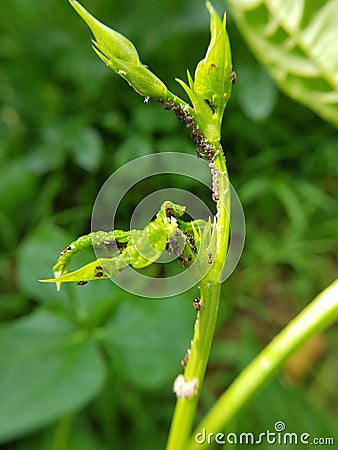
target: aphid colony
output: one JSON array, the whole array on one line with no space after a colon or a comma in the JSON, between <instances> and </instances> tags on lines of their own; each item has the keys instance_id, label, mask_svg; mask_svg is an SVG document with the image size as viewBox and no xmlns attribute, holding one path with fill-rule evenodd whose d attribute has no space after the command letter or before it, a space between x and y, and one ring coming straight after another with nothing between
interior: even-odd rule
<instances>
[{"instance_id":1,"label":"aphid colony","mask_svg":"<svg viewBox=\"0 0 338 450\"><path fill-rule=\"evenodd\" d=\"M189 111L189 107L180 104L176 105L170 101L163 102L162 100L159 100L165 109L174 111L177 118L181 121L185 122L187 128L192 128L191 138L196 145L196 153L198 158L202 158L205 157L211 170L212 178L212 193L213 191L212 199L216 202L219 200L218 177L219 172L214 163L215 153L214 146L205 138L200 130L196 127L194 118ZM235 71L232 74L232 82L234 83L236 79Z\"/></svg>"},{"instance_id":2,"label":"aphid colony","mask_svg":"<svg viewBox=\"0 0 338 450\"><path fill-rule=\"evenodd\" d=\"M142 260L134 243L132 237L132 233L129 231L116 230L111 232L97 231L81 237L67 246L60 252L60 256L53 269L57 279L68 276L67 281L77 281L78 285L82 286L86 285L89 280L94 280L112 277L122 271L129 264L133 265L135 259L139 267L145 267L149 264L147 259ZM166 234L166 246L162 249L168 251L173 251L179 262L185 267L189 267L194 260L197 253L197 249L194 236L186 231L177 228L176 230ZM68 273L68 267L70 260L79 252L90 248L94 247L97 251L104 252L104 256L99 257L95 264L90 263L83 267L88 271L83 271L84 276L80 278L81 272L77 273L78 278L74 280L69 278ZM169 202L165 202L162 206L155 220L139 232L147 235L149 228L152 232L156 229L161 232L163 225L167 226L167 221L172 222L171 219L177 219L184 213L184 208Z\"/></svg>"},{"instance_id":3,"label":"aphid colony","mask_svg":"<svg viewBox=\"0 0 338 450\"><path fill-rule=\"evenodd\" d=\"M166 247L166 251L169 252L173 251L173 252L177 257L177 259L185 268L189 266L192 261L194 256L197 252L197 250L193 236L187 232L182 232L177 230L174 234L168 237Z\"/></svg>"},{"instance_id":4,"label":"aphid colony","mask_svg":"<svg viewBox=\"0 0 338 450\"><path fill-rule=\"evenodd\" d=\"M201 310L204 309L204 305L203 301L199 298L195 298L193 301L193 306L197 312L197 314L195 326L196 326L196 324L199 319L200 313ZM186 352L183 359L181 360L181 364L184 368L187 366L189 358L191 353L191 349L189 347Z\"/></svg>"}]
</instances>

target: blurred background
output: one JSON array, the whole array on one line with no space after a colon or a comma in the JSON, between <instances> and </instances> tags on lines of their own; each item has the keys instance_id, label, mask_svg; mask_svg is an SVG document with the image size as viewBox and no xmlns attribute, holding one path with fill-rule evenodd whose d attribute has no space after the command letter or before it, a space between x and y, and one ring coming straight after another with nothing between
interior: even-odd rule
<instances>
[{"instance_id":1,"label":"blurred background","mask_svg":"<svg viewBox=\"0 0 338 450\"><path fill-rule=\"evenodd\" d=\"M10 0L0 5L0 277L0 320L0 438L4 449L96 450L101 449L156 450L164 447L175 400L171 391L174 378L182 370L180 364L192 336L195 312L190 303L198 293L197 288L171 299L149 300L126 294L109 281L90 283L86 287L67 286L58 294L53 286L39 284L37 280L48 277L61 249L77 237L90 231L91 208L104 181L120 166L140 156L156 152L173 151L195 153L187 129L157 104L148 105L98 59L91 49L89 31L65 0ZM238 373L291 318L336 277L338 237L337 195L338 187L337 130L303 106L283 95L265 70L249 51L229 14L228 26L237 78L223 124L223 142L231 180L243 204L247 226L246 244L239 266L223 286L218 326L197 417L201 417ZM338 408L338 335L336 326L316 337L287 363L279 375L244 409L231 431L265 432L279 420L285 422L288 431L338 438L336 423ZM186 80L186 68L193 72L198 61L204 56L209 40L209 18L203 2L170 0L159 4L154 0L102 0L94 2L82 2L96 17L133 40L142 59L170 88L185 98L174 77ZM193 191L208 203L210 194L186 178L170 176L149 180L127 197L119 211L119 227L126 228L134 208L145 195L169 185ZM224 2L213 2L218 11L223 14Z\"/></svg>"}]
</instances>

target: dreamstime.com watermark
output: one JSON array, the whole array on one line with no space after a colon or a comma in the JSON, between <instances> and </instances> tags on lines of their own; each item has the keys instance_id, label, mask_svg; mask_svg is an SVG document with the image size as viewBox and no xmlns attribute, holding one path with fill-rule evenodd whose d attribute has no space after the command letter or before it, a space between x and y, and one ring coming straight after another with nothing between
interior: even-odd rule
<instances>
[{"instance_id":1,"label":"dreamstime.com watermark","mask_svg":"<svg viewBox=\"0 0 338 450\"><path fill-rule=\"evenodd\" d=\"M334 438L330 437L313 437L310 433L304 432L300 433L292 432L287 432L285 423L281 421L277 421L274 425L274 431L269 430L259 433L246 432L236 433L232 432L226 433L209 433L204 427L201 432L200 432L195 435L195 440L197 444L217 445L259 445L265 443L273 445L275 444L280 445L330 445L335 446Z\"/></svg>"}]
</instances>

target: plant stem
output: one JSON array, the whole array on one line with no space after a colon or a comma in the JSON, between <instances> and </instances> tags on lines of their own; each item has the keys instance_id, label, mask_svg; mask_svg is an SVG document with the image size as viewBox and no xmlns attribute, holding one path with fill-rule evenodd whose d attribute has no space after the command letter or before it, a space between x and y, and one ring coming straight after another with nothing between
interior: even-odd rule
<instances>
[{"instance_id":1,"label":"plant stem","mask_svg":"<svg viewBox=\"0 0 338 450\"><path fill-rule=\"evenodd\" d=\"M296 350L304 341L333 323L338 318L338 279L322 292L295 318L288 324L242 372L222 395L213 407L198 425L195 430L187 450L195 450L210 447L208 443L196 443L195 436L205 428L206 434L222 432L243 407L273 375L292 352Z\"/></svg>"},{"instance_id":2,"label":"plant stem","mask_svg":"<svg viewBox=\"0 0 338 450\"><path fill-rule=\"evenodd\" d=\"M209 355L214 332L217 315L220 291L220 284L216 283L209 283L208 281L202 280L199 287L200 291L201 300L205 306L200 312L199 316L196 321L194 337L192 343L191 352L184 376L186 381L190 381L197 377L198 383L198 393L191 398L178 398L175 409L166 449L169 450L183 450L189 437L192 427L199 396L198 394L202 385Z\"/></svg>"},{"instance_id":3,"label":"plant stem","mask_svg":"<svg viewBox=\"0 0 338 450\"><path fill-rule=\"evenodd\" d=\"M207 274L201 281L199 285L201 302L204 306L199 312L195 323L194 336L191 345L191 351L184 375L186 383L198 379L198 390L192 398L178 398L174 413L166 449L171 450L183 450L187 443L192 428L200 391L204 378L214 333L217 316L221 285L219 279L226 256L229 233L230 193L228 188L229 184L224 155L218 139L216 142L209 139L215 149L214 164L218 171L218 176L214 188L218 191L219 199L217 203L216 230L217 236L213 265ZM199 251L206 251L204 248Z\"/></svg>"},{"instance_id":4,"label":"plant stem","mask_svg":"<svg viewBox=\"0 0 338 450\"><path fill-rule=\"evenodd\" d=\"M56 429L51 449L54 450L68 450L68 445L69 437L71 426L73 419L73 414L67 414L61 417L60 417L57 423Z\"/></svg>"}]
</instances>

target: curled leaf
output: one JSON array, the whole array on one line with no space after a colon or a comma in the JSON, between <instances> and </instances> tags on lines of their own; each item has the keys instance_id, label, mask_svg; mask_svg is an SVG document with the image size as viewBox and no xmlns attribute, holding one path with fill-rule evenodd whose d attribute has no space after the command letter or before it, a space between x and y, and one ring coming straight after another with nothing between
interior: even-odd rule
<instances>
[{"instance_id":1,"label":"curled leaf","mask_svg":"<svg viewBox=\"0 0 338 450\"><path fill-rule=\"evenodd\" d=\"M166 200L162 205L154 221L150 222L143 230L133 230L127 231L115 230L110 232L98 231L81 237L74 241L62 250L59 258L53 268L55 278L39 281L46 282L55 282L59 291L62 282L77 282L84 285L87 281L110 278L115 276L129 265L138 269L146 267L158 260L161 255L167 248L168 244L172 246L178 259L185 267L189 267L195 259L197 251L197 223L202 221L196 221L196 225L186 223L180 219L186 208ZM71 260L80 252L91 247L101 251L99 253L106 252L109 257L101 257L74 271L68 273L68 267ZM176 241L181 238L181 245ZM182 226L181 230L178 225Z\"/></svg>"}]
</instances>

